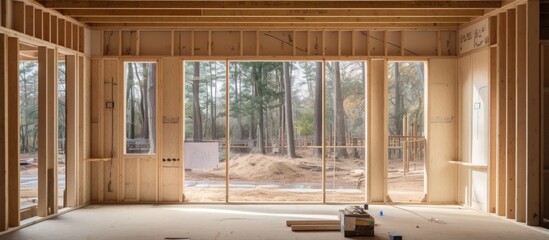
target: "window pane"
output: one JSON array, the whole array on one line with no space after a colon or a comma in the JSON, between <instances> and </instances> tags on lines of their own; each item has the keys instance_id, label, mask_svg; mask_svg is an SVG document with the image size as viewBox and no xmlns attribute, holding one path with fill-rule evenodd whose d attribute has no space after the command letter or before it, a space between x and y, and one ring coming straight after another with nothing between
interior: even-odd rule
<instances>
[{"instance_id":1,"label":"window pane","mask_svg":"<svg viewBox=\"0 0 549 240\"><path fill-rule=\"evenodd\" d=\"M364 202L366 198L365 169L366 158L365 154L366 98L365 92L366 80L366 73L365 62L326 62L326 69L326 136L326 202Z\"/></svg>"},{"instance_id":2,"label":"window pane","mask_svg":"<svg viewBox=\"0 0 549 240\"><path fill-rule=\"evenodd\" d=\"M192 202L220 202L225 201L226 185L225 163L226 101L226 69L225 62L184 62L185 76L185 171L185 201Z\"/></svg>"},{"instance_id":3,"label":"window pane","mask_svg":"<svg viewBox=\"0 0 549 240\"><path fill-rule=\"evenodd\" d=\"M20 119L20 204L20 208L23 209L38 204L38 63L35 61L19 61Z\"/></svg>"},{"instance_id":4,"label":"window pane","mask_svg":"<svg viewBox=\"0 0 549 240\"><path fill-rule=\"evenodd\" d=\"M425 81L425 64L422 62L389 62L388 67L388 109L389 119L388 123L389 139L387 181L389 200L395 202L421 202L425 200L425 192L424 188L425 178L425 152L424 117L424 107L425 97L424 93Z\"/></svg>"},{"instance_id":5,"label":"window pane","mask_svg":"<svg viewBox=\"0 0 549 240\"><path fill-rule=\"evenodd\" d=\"M126 124L125 128L126 132L126 153L143 154L148 154L155 153L156 135L156 63L136 62L129 62L125 64L125 73L126 79L125 83L126 105Z\"/></svg>"},{"instance_id":6,"label":"window pane","mask_svg":"<svg viewBox=\"0 0 549 240\"><path fill-rule=\"evenodd\" d=\"M229 195L230 201L279 201L322 202L322 164L321 159L322 93L321 62L231 62L230 67L230 120Z\"/></svg>"},{"instance_id":7,"label":"window pane","mask_svg":"<svg viewBox=\"0 0 549 240\"><path fill-rule=\"evenodd\" d=\"M64 193L66 186L65 180L66 178L66 64L64 60L58 62L58 95L57 93L58 101L58 166L58 189L57 187L58 204L59 208L64 208Z\"/></svg>"}]
</instances>

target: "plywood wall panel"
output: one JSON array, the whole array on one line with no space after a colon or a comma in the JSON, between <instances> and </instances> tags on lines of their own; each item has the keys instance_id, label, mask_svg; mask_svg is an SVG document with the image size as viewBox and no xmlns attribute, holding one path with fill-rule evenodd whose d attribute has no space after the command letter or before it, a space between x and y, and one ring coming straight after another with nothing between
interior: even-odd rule
<instances>
[{"instance_id":1,"label":"plywood wall panel","mask_svg":"<svg viewBox=\"0 0 549 240\"><path fill-rule=\"evenodd\" d=\"M323 40L324 40L323 33L322 31L310 31L309 34L309 55L316 56L324 55L323 54L323 45L324 47Z\"/></svg>"},{"instance_id":2,"label":"plywood wall panel","mask_svg":"<svg viewBox=\"0 0 549 240\"><path fill-rule=\"evenodd\" d=\"M403 31L403 39L404 55L409 56L435 56L437 53L437 32L409 31ZM455 49L455 42L453 46L450 40L450 36L449 32L441 33L441 39L443 38L441 45L442 48L441 55L452 55L452 49Z\"/></svg>"},{"instance_id":3,"label":"plywood wall panel","mask_svg":"<svg viewBox=\"0 0 549 240\"><path fill-rule=\"evenodd\" d=\"M340 31L339 50L340 48L339 54L337 55L344 56L352 56L353 54L353 32L351 31Z\"/></svg>"},{"instance_id":4,"label":"plywood wall panel","mask_svg":"<svg viewBox=\"0 0 549 240\"><path fill-rule=\"evenodd\" d=\"M194 31L194 37L193 42L194 40L193 49L193 56L208 56L210 43L209 40L209 32L207 31Z\"/></svg>"},{"instance_id":5,"label":"plywood wall panel","mask_svg":"<svg viewBox=\"0 0 549 240\"><path fill-rule=\"evenodd\" d=\"M120 40L120 32L115 30L110 30L112 31L104 31L103 34L102 43L103 55L110 56L114 56L119 55L120 48L119 44Z\"/></svg>"},{"instance_id":6,"label":"plywood wall panel","mask_svg":"<svg viewBox=\"0 0 549 240\"><path fill-rule=\"evenodd\" d=\"M429 75L428 80L428 131L427 135L429 155L428 190L430 203L445 203L454 202L456 198L457 184L457 166L448 162L457 159L457 59L430 59L428 63L428 71Z\"/></svg>"},{"instance_id":7,"label":"plywood wall panel","mask_svg":"<svg viewBox=\"0 0 549 240\"><path fill-rule=\"evenodd\" d=\"M261 31L259 34L259 54L267 56L284 56L293 54L293 41L294 37L292 31Z\"/></svg>"},{"instance_id":8,"label":"plywood wall panel","mask_svg":"<svg viewBox=\"0 0 549 240\"><path fill-rule=\"evenodd\" d=\"M117 94L123 89L123 82L120 78L119 71L120 68L118 59L105 59L102 63L103 74L102 83L104 97L102 103L113 101L116 105L114 108L108 109L102 104L103 117L102 119L104 126L105 133L101 141L103 148L102 157L112 157L111 161L106 162L104 166L104 195L106 201L118 201L119 171L119 163L122 150L118 148L120 142L123 138L120 135L122 127L121 125L123 117L122 112L122 100L124 99ZM114 87L110 84L111 82L115 83Z\"/></svg>"},{"instance_id":9,"label":"plywood wall panel","mask_svg":"<svg viewBox=\"0 0 549 240\"><path fill-rule=\"evenodd\" d=\"M174 45L175 43L174 50L175 50L174 55L179 56L190 56L192 53L192 32L190 31L175 31L174 36Z\"/></svg>"},{"instance_id":10,"label":"plywood wall panel","mask_svg":"<svg viewBox=\"0 0 549 240\"><path fill-rule=\"evenodd\" d=\"M384 36L384 32L382 31L369 31L369 45L368 43L369 48L370 56L381 56L385 55L384 52L384 41L385 43Z\"/></svg>"},{"instance_id":11,"label":"plywood wall panel","mask_svg":"<svg viewBox=\"0 0 549 240\"><path fill-rule=\"evenodd\" d=\"M136 158L125 158L123 161L123 192L124 190L123 197L123 201L138 201L138 188L139 190L138 182L139 174L138 176L139 170L139 166L140 160Z\"/></svg>"},{"instance_id":12,"label":"plywood wall panel","mask_svg":"<svg viewBox=\"0 0 549 240\"><path fill-rule=\"evenodd\" d=\"M368 31L355 31L354 34L354 40L353 38L354 46L354 51L355 49L354 55L359 56L367 56L368 54Z\"/></svg>"},{"instance_id":13,"label":"plywood wall panel","mask_svg":"<svg viewBox=\"0 0 549 240\"><path fill-rule=\"evenodd\" d=\"M400 31L387 31L385 37L386 35L385 43L386 41L386 51L388 56L401 56L402 40L402 36Z\"/></svg>"},{"instance_id":14,"label":"plywood wall panel","mask_svg":"<svg viewBox=\"0 0 549 240\"><path fill-rule=\"evenodd\" d=\"M212 55L236 56L240 55L240 31L212 31L212 37L211 35L212 40L211 47Z\"/></svg>"},{"instance_id":15,"label":"plywood wall panel","mask_svg":"<svg viewBox=\"0 0 549 240\"><path fill-rule=\"evenodd\" d=\"M161 109L162 114L161 137L160 155L159 159L160 163L160 201L176 202L180 201L180 197L182 193L182 186L183 182L182 175L182 167L183 125L183 86L182 81L183 65L180 59L176 58L172 59L164 59L162 63L162 81L160 85ZM177 164L173 164L173 160L169 165L164 159L178 159Z\"/></svg>"},{"instance_id":16,"label":"plywood wall panel","mask_svg":"<svg viewBox=\"0 0 549 240\"><path fill-rule=\"evenodd\" d=\"M306 31L295 31L294 41L295 51L296 55L300 56L304 56L308 55L308 40L309 42L308 36L308 32Z\"/></svg>"},{"instance_id":17,"label":"plywood wall panel","mask_svg":"<svg viewBox=\"0 0 549 240\"><path fill-rule=\"evenodd\" d=\"M162 56L171 56L171 44L172 36L171 31L140 31L139 44L139 55L144 56L155 56L153 55Z\"/></svg>"},{"instance_id":18,"label":"plywood wall panel","mask_svg":"<svg viewBox=\"0 0 549 240\"><path fill-rule=\"evenodd\" d=\"M140 158L139 171L139 201L146 202L157 202L158 180L158 166L156 157L147 157L145 158Z\"/></svg>"},{"instance_id":19,"label":"plywood wall panel","mask_svg":"<svg viewBox=\"0 0 549 240\"><path fill-rule=\"evenodd\" d=\"M246 56L256 56L257 54L256 49L257 51L257 38L256 40L257 35L256 31L243 31L242 36L243 34L243 45L242 43L243 51L243 55Z\"/></svg>"}]
</instances>

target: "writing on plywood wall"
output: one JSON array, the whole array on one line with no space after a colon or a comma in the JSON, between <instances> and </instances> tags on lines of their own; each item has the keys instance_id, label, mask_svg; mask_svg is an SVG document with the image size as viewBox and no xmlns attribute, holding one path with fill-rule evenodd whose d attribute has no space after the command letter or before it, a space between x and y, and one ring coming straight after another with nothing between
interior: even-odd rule
<instances>
[{"instance_id":1,"label":"writing on plywood wall","mask_svg":"<svg viewBox=\"0 0 549 240\"><path fill-rule=\"evenodd\" d=\"M459 53L463 54L475 49L481 48L485 46L489 46L490 42L489 20L488 18L467 27L459 31Z\"/></svg>"}]
</instances>

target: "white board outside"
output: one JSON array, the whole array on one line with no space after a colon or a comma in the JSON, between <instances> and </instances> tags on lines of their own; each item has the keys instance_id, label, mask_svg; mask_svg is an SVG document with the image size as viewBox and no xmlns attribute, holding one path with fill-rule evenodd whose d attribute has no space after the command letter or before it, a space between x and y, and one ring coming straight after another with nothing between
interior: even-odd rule
<instances>
[{"instance_id":1,"label":"white board outside","mask_svg":"<svg viewBox=\"0 0 549 240\"><path fill-rule=\"evenodd\" d=\"M218 142L184 142L184 161L185 169L213 169L217 168L219 161L219 157Z\"/></svg>"},{"instance_id":2,"label":"white board outside","mask_svg":"<svg viewBox=\"0 0 549 240\"><path fill-rule=\"evenodd\" d=\"M485 46L489 46L490 42L489 18L483 20L465 28L459 31L459 54L463 54L472 50L480 48Z\"/></svg>"}]
</instances>

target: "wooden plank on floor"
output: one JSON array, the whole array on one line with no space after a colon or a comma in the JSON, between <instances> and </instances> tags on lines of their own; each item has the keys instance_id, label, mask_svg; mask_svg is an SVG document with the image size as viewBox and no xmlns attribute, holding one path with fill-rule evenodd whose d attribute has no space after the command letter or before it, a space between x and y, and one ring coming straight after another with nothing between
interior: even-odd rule
<instances>
[{"instance_id":1,"label":"wooden plank on floor","mask_svg":"<svg viewBox=\"0 0 549 240\"><path fill-rule=\"evenodd\" d=\"M287 220L286 223L287 226L300 225L339 225L341 221L337 220Z\"/></svg>"},{"instance_id":2,"label":"wooden plank on floor","mask_svg":"<svg viewBox=\"0 0 549 240\"><path fill-rule=\"evenodd\" d=\"M506 114L507 122L506 130L507 142L506 150L507 160L507 179L506 190L507 194L506 207L506 217L510 219L515 219L515 202L516 192L515 179L515 164L516 160L515 150L516 134L515 130L516 114L516 94L515 90L516 80L516 44L515 46L516 38L516 32L515 23L516 9L509 9L507 12L507 86L507 116Z\"/></svg>"},{"instance_id":3,"label":"wooden plank on floor","mask_svg":"<svg viewBox=\"0 0 549 240\"><path fill-rule=\"evenodd\" d=\"M522 64L526 62L526 28L526 5L517 5L516 26L516 59L517 63L516 76L516 101L517 105L516 120L516 189L516 220L519 222L526 222L526 155L527 141L526 136L527 132L526 101L526 64Z\"/></svg>"},{"instance_id":4,"label":"wooden plank on floor","mask_svg":"<svg viewBox=\"0 0 549 240\"><path fill-rule=\"evenodd\" d=\"M340 231L340 225L292 225L291 228L292 231Z\"/></svg>"},{"instance_id":5,"label":"wooden plank on floor","mask_svg":"<svg viewBox=\"0 0 549 240\"><path fill-rule=\"evenodd\" d=\"M8 189L9 189L7 172L8 168L8 137L7 133L8 129L7 112L7 86L7 53L8 49L6 36L4 34L0 34L0 114L1 112L0 119L0 203L2 203L0 206L0 231L4 231L8 229Z\"/></svg>"},{"instance_id":6,"label":"wooden plank on floor","mask_svg":"<svg viewBox=\"0 0 549 240\"><path fill-rule=\"evenodd\" d=\"M8 64L8 81L7 85L9 90L8 93L8 180L9 198L8 202L9 210L9 227L14 227L19 226L20 222L19 208L20 210L19 189L20 174L19 169L19 126L19 64L17 64L19 59L19 42L18 38L8 37L8 62L16 64Z\"/></svg>"}]
</instances>

